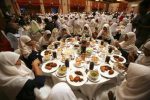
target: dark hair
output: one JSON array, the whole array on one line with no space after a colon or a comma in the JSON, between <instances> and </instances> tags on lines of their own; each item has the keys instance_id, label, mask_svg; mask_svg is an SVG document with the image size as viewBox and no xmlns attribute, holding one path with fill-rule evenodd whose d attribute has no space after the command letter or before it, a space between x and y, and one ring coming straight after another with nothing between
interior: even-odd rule
<instances>
[{"instance_id":1,"label":"dark hair","mask_svg":"<svg viewBox=\"0 0 150 100\"><path fill-rule=\"evenodd\" d=\"M39 17L37 17L37 22L41 24L42 23L42 19Z\"/></svg>"},{"instance_id":2,"label":"dark hair","mask_svg":"<svg viewBox=\"0 0 150 100\"><path fill-rule=\"evenodd\" d=\"M6 28L5 26L5 33L7 34L9 32L15 34L18 30L12 26L13 25L9 23L8 23Z\"/></svg>"},{"instance_id":3,"label":"dark hair","mask_svg":"<svg viewBox=\"0 0 150 100\"><path fill-rule=\"evenodd\" d=\"M49 21L48 18L45 18L44 21L46 24L50 22Z\"/></svg>"},{"instance_id":4,"label":"dark hair","mask_svg":"<svg viewBox=\"0 0 150 100\"><path fill-rule=\"evenodd\" d=\"M146 14L150 6L150 0L144 0L140 2L138 10L139 10L139 14L143 16L144 15Z\"/></svg>"},{"instance_id":5,"label":"dark hair","mask_svg":"<svg viewBox=\"0 0 150 100\"><path fill-rule=\"evenodd\" d=\"M57 17L59 16L55 15L53 17L52 15L52 20L57 20L59 18Z\"/></svg>"}]
</instances>

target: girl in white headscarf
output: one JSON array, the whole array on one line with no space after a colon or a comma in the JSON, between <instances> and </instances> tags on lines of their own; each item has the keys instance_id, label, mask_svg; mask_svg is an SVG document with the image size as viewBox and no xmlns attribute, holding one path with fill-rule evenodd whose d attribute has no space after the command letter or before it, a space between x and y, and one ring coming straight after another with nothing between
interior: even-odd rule
<instances>
[{"instance_id":1,"label":"girl in white headscarf","mask_svg":"<svg viewBox=\"0 0 150 100\"><path fill-rule=\"evenodd\" d=\"M59 30L56 28L55 27L52 31L51 38L50 36L50 41L51 43L55 41L57 41L58 36L59 34Z\"/></svg>"},{"instance_id":2,"label":"girl in white headscarf","mask_svg":"<svg viewBox=\"0 0 150 100\"><path fill-rule=\"evenodd\" d=\"M129 66L127 73L126 80L122 82L122 84L116 88L116 100L150 100L150 77L149 79L150 75L150 68L146 66L141 65L133 63L132 62Z\"/></svg>"},{"instance_id":3,"label":"girl in white headscarf","mask_svg":"<svg viewBox=\"0 0 150 100\"><path fill-rule=\"evenodd\" d=\"M146 66L141 65L133 63L130 63L129 67L127 71L126 79L120 84L122 85L120 85L115 88L107 88L107 87L109 87L110 86L104 87L106 88L104 92L106 93L101 95L100 96L101 91L102 91L104 90L100 89L99 88L100 92L99 91L97 91L96 100L145 100L150 100L150 77L149 79L150 75L150 68ZM113 91L114 93L114 96L113 96L112 94L109 98L107 94L108 92L109 94L109 90ZM117 99L114 99L114 97L115 95L115 98ZM106 99L101 99L104 98Z\"/></svg>"},{"instance_id":4,"label":"girl in white headscarf","mask_svg":"<svg viewBox=\"0 0 150 100\"><path fill-rule=\"evenodd\" d=\"M65 38L71 37L71 35L67 26L65 25L63 25L62 28L59 33L59 38L58 36L59 39L57 40L63 39L67 39Z\"/></svg>"},{"instance_id":5,"label":"girl in white headscarf","mask_svg":"<svg viewBox=\"0 0 150 100\"><path fill-rule=\"evenodd\" d=\"M114 39L110 31L110 26L108 24L104 24L103 28L98 34L97 38L102 38L104 40L109 41L113 41Z\"/></svg>"},{"instance_id":6,"label":"girl in white headscarf","mask_svg":"<svg viewBox=\"0 0 150 100\"><path fill-rule=\"evenodd\" d=\"M124 33L132 32L132 23L129 22L126 26L124 30Z\"/></svg>"},{"instance_id":7,"label":"girl in white headscarf","mask_svg":"<svg viewBox=\"0 0 150 100\"><path fill-rule=\"evenodd\" d=\"M37 45L35 41L31 40L31 38L29 36L25 35L24 35L20 37L19 42L19 48L21 55L21 57L22 55L26 64L29 68L32 68L32 61L38 58L38 59L42 61L42 57L41 57L39 52L37 50Z\"/></svg>"},{"instance_id":8,"label":"girl in white headscarf","mask_svg":"<svg viewBox=\"0 0 150 100\"><path fill-rule=\"evenodd\" d=\"M121 48L130 53L130 52L134 52L137 53L137 47L135 46L136 36L134 32L130 32L126 33L126 34L123 42L119 43L121 47Z\"/></svg>"},{"instance_id":9,"label":"girl in white headscarf","mask_svg":"<svg viewBox=\"0 0 150 100\"><path fill-rule=\"evenodd\" d=\"M149 41L144 45L143 49L143 53L145 54L140 54L135 62L139 64L145 65L146 66L150 66L150 41Z\"/></svg>"},{"instance_id":10,"label":"girl in white headscarf","mask_svg":"<svg viewBox=\"0 0 150 100\"><path fill-rule=\"evenodd\" d=\"M89 23L92 33L95 32L96 23L94 17L92 20L91 18L90 25Z\"/></svg>"},{"instance_id":11,"label":"girl in white headscarf","mask_svg":"<svg viewBox=\"0 0 150 100\"><path fill-rule=\"evenodd\" d=\"M74 21L73 22L73 34L76 35L80 35L82 28L80 25L80 19L79 21L78 17L75 17Z\"/></svg>"},{"instance_id":12,"label":"girl in white headscarf","mask_svg":"<svg viewBox=\"0 0 150 100\"><path fill-rule=\"evenodd\" d=\"M59 83L53 87L51 91L50 85L49 87L48 84L45 84L45 78L46 77L42 76L42 72L39 66L38 67L39 61L36 59L33 64L34 73L29 69L27 68L23 62L19 59L20 55L17 54L12 52L0 52L0 77L0 87L4 93L9 99L10 100L36 100L59 100L76 100L76 98L75 96L67 84L63 83ZM57 98L55 97L59 97L59 99ZM51 99L48 98L53 98ZM44 91L44 95L43 93Z\"/></svg>"},{"instance_id":13,"label":"girl in white headscarf","mask_svg":"<svg viewBox=\"0 0 150 100\"><path fill-rule=\"evenodd\" d=\"M30 25L31 27L31 34L30 34L32 38L36 41L38 41L41 36L42 36L40 32L41 29L38 23L34 20L32 20Z\"/></svg>"},{"instance_id":14,"label":"girl in white headscarf","mask_svg":"<svg viewBox=\"0 0 150 100\"><path fill-rule=\"evenodd\" d=\"M85 24L81 33L82 36L85 37L92 37L92 32L90 26L87 24Z\"/></svg>"},{"instance_id":15,"label":"girl in white headscarf","mask_svg":"<svg viewBox=\"0 0 150 100\"><path fill-rule=\"evenodd\" d=\"M51 32L48 30L46 30L43 35L39 40L39 46L41 50L43 49L47 49L47 47L50 43Z\"/></svg>"},{"instance_id":16,"label":"girl in white headscarf","mask_svg":"<svg viewBox=\"0 0 150 100\"><path fill-rule=\"evenodd\" d=\"M137 58L137 52L138 50L136 46L135 45L136 37L134 32L129 32L127 33L126 33L124 38L122 42L118 43L120 42L115 41L114 44L117 48L118 46L118 48L121 52L124 57L128 60L133 62L134 61L135 61L136 56Z\"/></svg>"},{"instance_id":17,"label":"girl in white headscarf","mask_svg":"<svg viewBox=\"0 0 150 100\"><path fill-rule=\"evenodd\" d=\"M118 24L116 22L112 22L114 23L110 26L110 30L113 36L115 36L117 31Z\"/></svg>"}]
</instances>

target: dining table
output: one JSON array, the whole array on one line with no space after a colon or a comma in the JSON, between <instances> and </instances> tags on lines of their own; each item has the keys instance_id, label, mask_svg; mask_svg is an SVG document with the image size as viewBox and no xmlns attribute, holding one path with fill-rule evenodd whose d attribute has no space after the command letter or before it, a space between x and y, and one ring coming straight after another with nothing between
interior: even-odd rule
<instances>
[{"instance_id":1,"label":"dining table","mask_svg":"<svg viewBox=\"0 0 150 100\"><path fill-rule=\"evenodd\" d=\"M90 38L83 39L80 37L74 37L76 38L71 38L63 39L60 41L56 41L49 45L46 50L41 51L41 56L43 56L43 62L41 66L42 72L43 70L44 75L52 77L52 80L54 84L56 84L60 82L64 82L68 83L73 90L78 90L86 96L89 100L93 99L94 95L99 88L105 84L116 84L120 76L124 74L125 72L123 64L126 62L126 59L122 56L120 51L114 46L102 40L97 40Z\"/></svg>"}]
</instances>

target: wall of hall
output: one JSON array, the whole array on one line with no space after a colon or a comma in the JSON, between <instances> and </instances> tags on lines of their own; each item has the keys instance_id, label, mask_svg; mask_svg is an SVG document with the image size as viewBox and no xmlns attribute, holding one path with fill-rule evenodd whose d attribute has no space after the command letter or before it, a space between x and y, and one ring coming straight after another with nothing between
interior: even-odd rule
<instances>
[{"instance_id":1,"label":"wall of hall","mask_svg":"<svg viewBox=\"0 0 150 100\"><path fill-rule=\"evenodd\" d=\"M5 1L7 5L11 5L11 12L15 13L13 12L17 11L13 9L13 6L12 1L21 7L25 7L26 8L30 11L32 12L30 13L37 13L37 12L42 13L44 13L42 14L51 12L51 8L53 7L57 8L59 13L67 13L73 11L77 11L81 12L86 11L84 12L98 11L96 10L101 11L106 11L107 8L109 12L124 11L128 12L132 11L137 12L137 8L138 8L137 6L139 2L122 3L112 3L108 5L110 6L105 6L107 5L103 2L96 2L87 0L83 1L85 0L5 0ZM15 1L17 2L14 2Z\"/></svg>"}]
</instances>

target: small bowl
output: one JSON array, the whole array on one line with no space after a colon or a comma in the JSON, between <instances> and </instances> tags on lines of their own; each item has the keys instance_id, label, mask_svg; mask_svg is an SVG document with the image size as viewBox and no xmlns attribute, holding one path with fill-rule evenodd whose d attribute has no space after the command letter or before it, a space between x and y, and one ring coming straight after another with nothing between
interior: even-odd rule
<instances>
[{"instance_id":1,"label":"small bowl","mask_svg":"<svg viewBox=\"0 0 150 100\"><path fill-rule=\"evenodd\" d=\"M96 70L90 70L88 75L90 79L95 80L97 80L99 76L99 72Z\"/></svg>"}]
</instances>

